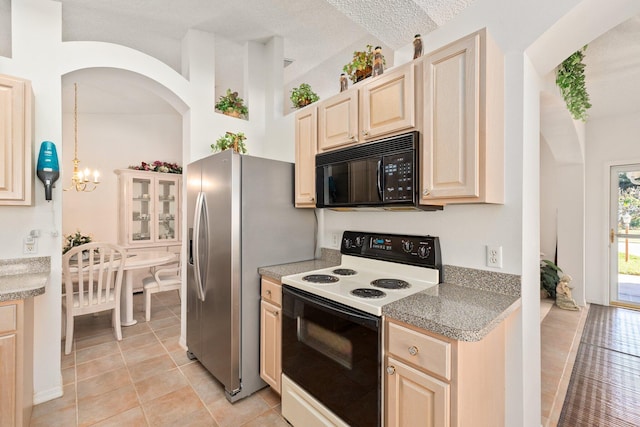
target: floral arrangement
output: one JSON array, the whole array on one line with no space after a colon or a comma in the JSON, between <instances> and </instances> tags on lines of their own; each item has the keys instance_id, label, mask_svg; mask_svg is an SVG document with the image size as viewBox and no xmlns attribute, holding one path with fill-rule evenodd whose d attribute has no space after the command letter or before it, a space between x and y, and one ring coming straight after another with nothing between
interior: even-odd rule
<instances>
[{"instance_id":1,"label":"floral arrangement","mask_svg":"<svg viewBox=\"0 0 640 427\"><path fill-rule=\"evenodd\" d=\"M367 77L371 76L373 67L374 57L373 45L367 44L365 51L354 51L352 61L343 66L343 72L355 83ZM381 64L386 65L386 61L383 56Z\"/></svg>"},{"instance_id":2,"label":"floral arrangement","mask_svg":"<svg viewBox=\"0 0 640 427\"><path fill-rule=\"evenodd\" d=\"M234 150L239 153L245 154L247 151L244 141L246 137L243 132L233 133L227 131L224 135L217 139L215 144L211 144L211 148L213 152L223 151L230 148Z\"/></svg>"},{"instance_id":3,"label":"floral arrangement","mask_svg":"<svg viewBox=\"0 0 640 427\"><path fill-rule=\"evenodd\" d=\"M92 235L90 234L84 235L78 229L75 233L66 235L64 237L64 242L65 242L62 253L64 254L69 251L72 247L79 246L88 243L92 242Z\"/></svg>"},{"instance_id":4,"label":"floral arrangement","mask_svg":"<svg viewBox=\"0 0 640 427\"><path fill-rule=\"evenodd\" d=\"M215 105L215 109L216 109L227 115L244 118L248 117L248 108L244 104L244 100L238 96L238 92L233 92L229 89L227 89L226 94L221 96L218 101Z\"/></svg>"},{"instance_id":5,"label":"floral arrangement","mask_svg":"<svg viewBox=\"0 0 640 427\"><path fill-rule=\"evenodd\" d=\"M141 165L137 166L129 166L130 169L139 170L158 172L167 173L182 174L182 167L175 163L170 163L156 160L152 163L141 162Z\"/></svg>"}]
</instances>

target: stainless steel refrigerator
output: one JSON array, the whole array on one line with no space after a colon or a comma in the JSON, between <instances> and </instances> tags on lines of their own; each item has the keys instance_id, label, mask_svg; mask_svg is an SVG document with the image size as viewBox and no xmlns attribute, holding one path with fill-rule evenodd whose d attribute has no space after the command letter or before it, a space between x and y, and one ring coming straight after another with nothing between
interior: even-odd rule
<instances>
[{"instance_id":1,"label":"stainless steel refrigerator","mask_svg":"<svg viewBox=\"0 0 640 427\"><path fill-rule=\"evenodd\" d=\"M195 356L206 369L224 385L227 399L234 402L266 386L259 376L260 326L260 288L259 267L312 259L314 255L315 218L312 210L293 208L293 164L284 162L238 154L229 149L192 163L187 166L187 229L188 233L187 298L187 344L190 357Z\"/></svg>"}]
</instances>

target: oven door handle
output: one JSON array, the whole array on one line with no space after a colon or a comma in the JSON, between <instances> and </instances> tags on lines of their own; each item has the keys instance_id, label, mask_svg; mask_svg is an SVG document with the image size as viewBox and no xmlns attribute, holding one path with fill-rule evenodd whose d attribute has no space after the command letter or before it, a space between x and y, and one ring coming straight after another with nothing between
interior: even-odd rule
<instances>
[{"instance_id":1,"label":"oven door handle","mask_svg":"<svg viewBox=\"0 0 640 427\"><path fill-rule=\"evenodd\" d=\"M309 304L336 312L340 313L359 324L370 327L378 328L380 324L380 318L374 315L353 310L348 307L325 299L321 299L313 294L307 295L307 293L284 285L283 288L283 294L289 293L295 298L300 299Z\"/></svg>"},{"instance_id":2,"label":"oven door handle","mask_svg":"<svg viewBox=\"0 0 640 427\"><path fill-rule=\"evenodd\" d=\"M377 172L377 190L380 201L383 201L382 179L382 159L380 159L379 161L378 159Z\"/></svg>"}]
</instances>

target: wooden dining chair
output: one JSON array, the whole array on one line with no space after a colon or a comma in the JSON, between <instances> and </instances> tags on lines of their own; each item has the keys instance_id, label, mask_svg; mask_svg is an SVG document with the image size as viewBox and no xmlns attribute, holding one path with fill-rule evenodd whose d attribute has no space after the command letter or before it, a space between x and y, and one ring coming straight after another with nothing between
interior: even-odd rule
<instances>
[{"instance_id":1,"label":"wooden dining chair","mask_svg":"<svg viewBox=\"0 0 640 427\"><path fill-rule=\"evenodd\" d=\"M173 290L178 290L180 296L182 283L181 272L181 257L179 254L179 261L177 265L165 267L160 266L152 275L143 279L144 304L145 308L145 318L147 322L150 321L151 311L151 295L155 293Z\"/></svg>"},{"instance_id":2,"label":"wooden dining chair","mask_svg":"<svg viewBox=\"0 0 640 427\"><path fill-rule=\"evenodd\" d=\"M112 310L112 324L115 336L118 341L122 339L120 320L120 299L123 276L124 259L126 258L126 250L122 247L114 244L103 242L95 242L74 247L62 256L63 266L63 275L65 283L65 295L62 302L64 313L63 318L66 324L65 354L69 354L72 348L74 327L74 317L86 314Z\"/></svg>"}]
</instances>

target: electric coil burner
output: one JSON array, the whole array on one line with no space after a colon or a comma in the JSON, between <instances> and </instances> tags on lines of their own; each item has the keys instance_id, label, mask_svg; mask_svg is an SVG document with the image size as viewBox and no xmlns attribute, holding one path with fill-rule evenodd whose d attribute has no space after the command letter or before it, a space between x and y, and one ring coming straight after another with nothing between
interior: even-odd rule
<instances>
[{"instance_id":1,"label":"electric coil burner","mask_svg":"<svg viewBox=\"0 0 640 427\"><path fill-rule=\"evenodd\" d=\"M326 274L312 274L303 277L302 280L313 283L324 284L330 283L334 283L339 281L339 278Z\"/></svg>"},{"instance_id":2,"label":"electric coil burner","mask_svg":"<svg viewBox=\"0 0 640 427\"><path fill-rule=\"evenodd\" d=\"M351 291L349 293L353 295L362 298L384 298L386 295L386 293L382 291L377 289L363 288L358 288Z\"/></svg>"},{"instance_id":3,"label":"electric coil burner","mask_svg":"<svg viewBox=\"0 0 640 427\"><path fill-rule=\"evenodd\" d=\"M281 408L283 416L294 426L335 424L356 427L380 427L382 416L381 392L382 388L382 311L384 306L419 292L438 293L437 284L442 281L442 266L438 237L382 234L346 231L343 235L341 247L341 265L283 277L281 322L282 338L282 393ZM323 374L318 376L319 366Z\"/></svg>"},{"instance_id":4,"label":"electric coil burner","mask_svg":"<svg viewBox=\"0 0 640 427\"><path fill-rule=\"evenodd\" d=\"M338 268L331 271L335 274L342 276L351 276L357 274L357 271L347 268Z\"/></svg>"},{"instance_id":5,"label":"electric coil burner","mask_svg":"<svg viewBox=\"0 0 640 427\"><path fill-rule=\"evenodd\" d=\"M403 280L395 279L384 278L382 279L377 279L371 282L371 285L375 287L387 289L406 289L412 287L409 283Z\"/></svg>"}]
</instances>

